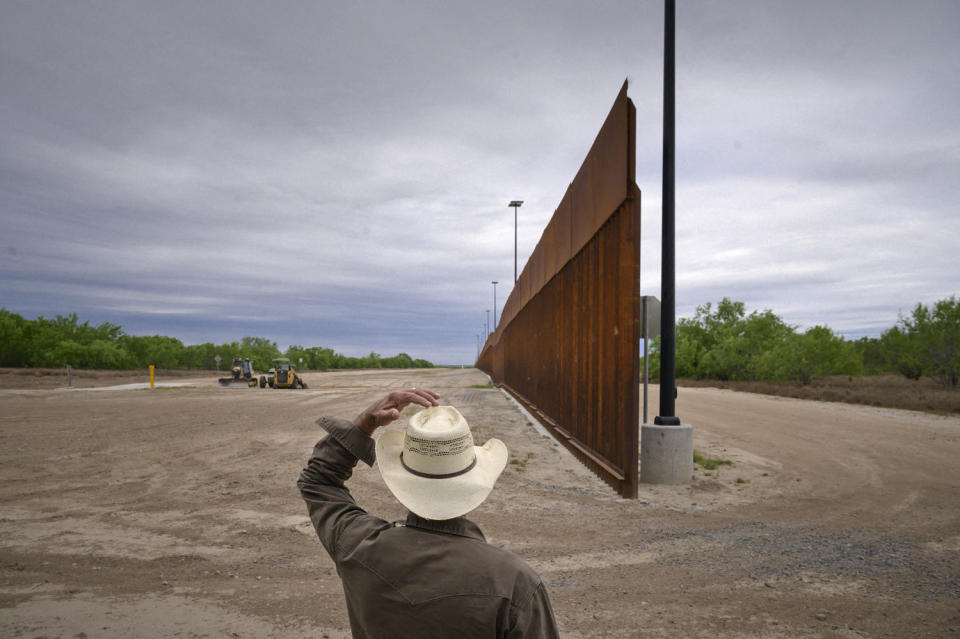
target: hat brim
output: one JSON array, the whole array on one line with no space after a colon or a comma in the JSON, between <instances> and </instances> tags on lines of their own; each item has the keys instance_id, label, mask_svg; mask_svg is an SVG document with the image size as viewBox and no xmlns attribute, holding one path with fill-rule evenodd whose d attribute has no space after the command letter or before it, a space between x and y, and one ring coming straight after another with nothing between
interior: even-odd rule
<instances>
[{"instance_id":1,"label":"hat brim","mask_svg":"<svg viewBox=\"0 0 960 639\"><path fill-rule=\"evenodd\" d=\"M399 430L384 431L376 443L376 457L379 470L387 487L398 500L411 511L425 519L442 520L458 517L476 508L486 499L507 463L508 452L504 443L497 439L490 439L482 446L474 446L477 462L471 470L455 477L443 479L426 478L414 475L403 468L400 457L403 448L405 433Z\"/></svg>"}]
</instances>

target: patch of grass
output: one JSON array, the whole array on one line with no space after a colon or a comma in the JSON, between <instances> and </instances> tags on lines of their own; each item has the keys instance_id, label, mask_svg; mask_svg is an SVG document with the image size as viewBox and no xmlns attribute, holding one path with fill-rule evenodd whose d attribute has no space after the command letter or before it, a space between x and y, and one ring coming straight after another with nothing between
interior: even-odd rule
<instances>
[{"instance_id":1,"label":"patch of grass","mask_svg":"<svg viewBox=\"0 0 960 639\"><path fill-rule=\"evenodd\" d=\"M514 458L516 457L510 459L509 463L515 467L518 472L521 472L525 470L527 463L534 455L533 453L528 453L524 459Z\"/></svg>"},{"instance_id":2,"label":"patch of grass","mask_svg":"<svg viewBox=\"0 0 960 639\"><path fill-rule=\"evenodd\" d=\"M477 389L493 389L494 385L491 383L480 385L482 384L476 384L468 386L468 388Z\"/></svg>"},{"instance_id":3,"label":"patch of grass","mask_svg":"<svg viewBox=\"0 0 960 639\"><path fill-rule=\"evenodd\" d=\"M735 481L738 484L744 484L748 483L748 480L746 480L741 477L737 477Z\"/></svg>"},{"instance_id":4,"label":"patch of grass","mask_svg":"<svg viewBox=\"0 0 960 639\"><path fill-rule=\"evenodd\" d=\"M700 466L706 470L715 470L722 465L728 465L732 466L733 462L729 460L710 458L704 455L695 449L693 455L693 460L695 464Z\"/></svg>"}]
</instances>

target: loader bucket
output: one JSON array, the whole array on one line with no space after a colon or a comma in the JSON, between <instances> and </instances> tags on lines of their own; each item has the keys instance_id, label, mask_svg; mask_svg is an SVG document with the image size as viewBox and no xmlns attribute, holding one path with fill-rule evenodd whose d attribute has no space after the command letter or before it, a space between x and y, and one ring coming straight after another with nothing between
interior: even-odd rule
<instances>
[{"instance_id":1,"label":"loader bucket","mask_svg":"<svg viewBox=\"0 0 960 639\"><path fill-rule=\"evenodd\" d=\"M247 380L243 379L225 378L221 378L218 380L220 387L226 388L249 388L250 386Z\"/></svg>"}]
</instances>

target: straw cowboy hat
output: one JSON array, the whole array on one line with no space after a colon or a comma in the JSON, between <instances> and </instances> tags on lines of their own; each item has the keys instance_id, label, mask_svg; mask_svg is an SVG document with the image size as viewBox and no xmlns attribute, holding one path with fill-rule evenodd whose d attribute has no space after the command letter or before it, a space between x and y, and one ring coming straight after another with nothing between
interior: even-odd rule
<instances>
[{"instance_id":1,"label":"straw cowboy hat","mask_svg":"<svg viewBox=\"0 0 960 639\"><path fill-rule=\"evenodd\" d=\"M376 459L382 477L390 491L409 510L426 519L441 520L458 517L474 509L486 499L507 462L508 452L504 443L497 439L490 439L482 446L475 446L470 428L462 415L453 406L436 406L424 410L411 417L406 431L394 430L384 432L376 442Z\"/></svg>"}]
</instances>

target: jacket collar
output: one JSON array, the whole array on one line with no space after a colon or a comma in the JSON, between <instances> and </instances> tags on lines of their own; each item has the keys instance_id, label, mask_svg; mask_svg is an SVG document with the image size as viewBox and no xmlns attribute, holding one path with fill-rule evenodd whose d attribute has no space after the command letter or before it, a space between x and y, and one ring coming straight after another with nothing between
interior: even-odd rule
<instances>
[{"instance_id":1,"label":"jacket collar","mask_svg":"<svg viewBox=\"0 0 960 639\"><path fill-rule=\"evenodd\" d=\"M478 526L469 520L463 517L445 520L429 520L421 517L412 512L408 512L405 524L406 526L413 527L430 531L461 536L481 541L486 542L484 535Z\"/></svg>"}]
</instances>

